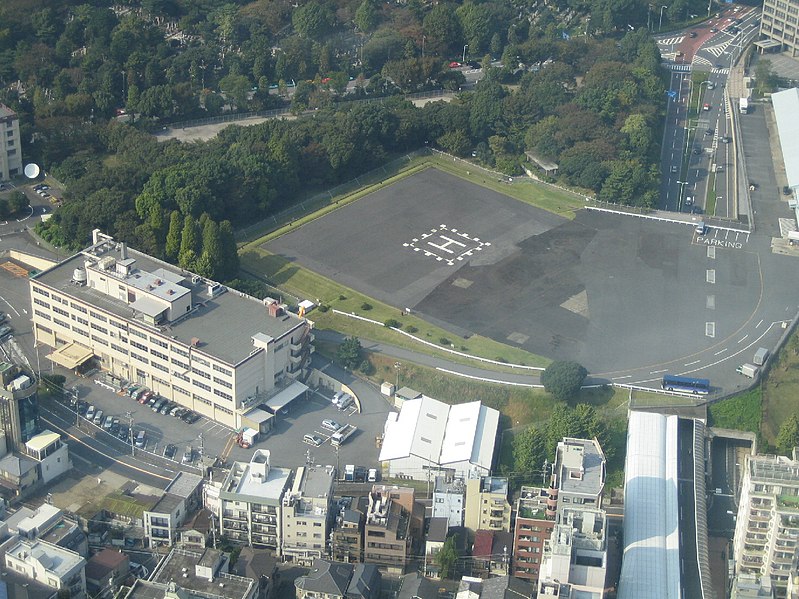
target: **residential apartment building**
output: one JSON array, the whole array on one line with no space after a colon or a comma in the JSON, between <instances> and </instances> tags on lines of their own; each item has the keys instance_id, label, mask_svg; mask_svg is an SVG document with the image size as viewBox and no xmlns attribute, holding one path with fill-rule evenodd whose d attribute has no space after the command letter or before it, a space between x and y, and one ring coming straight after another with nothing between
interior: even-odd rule
<instances>
[{"instance_id":1,"label":"residential apartment building","mask_svg":"<svg viewBox=\"0 0 799 599\"><path fill-rule=\"evenodd\" d=\"M483 477L466 480L465 526L472 531L483 530L498 530L509 531L511 520L511 505L508 500L508 479L499 477Z\"/></svg>"},{"instance_id":2,"label":"residential apartment building","mask_svg":"<svg viewBox=\"0 0 799 599\"><path fill-rule=\"evenodd\" d=\"M282 543L281 554L285 559L309 566L313 564L314 560L328 555L327 546L329 535L329 514L335 471L334 466L304 466L297 469L291 489L284 496L282 502Z\"/></svg>"},{"instance_id":3,"label":"residential apartment building","mask_svg":"<svg viewBox=\"0 0 799 599\"><path fill-rule=\"evenodd\" d=\"M234 462L219 492L219 513L220 533L233 541L257 547L266 547L279 550L282 537L282 499L291 481L292 473L290 469L272 467L270 450L256 450L249 463L241 462Z\"/></svg>"},{"instance_id":4,"label":"residential apartment building","mask_svg":"<svg viewBox=\"0 0 799 599\"><path fill-rule=\"evenodd\" d=\"M527 580L533 584L537 583L545 542L549 539L555 524L555 517L557 500L551 497L548 489L533 487L523 486L517 503L515 524L513 533L514 537L513 548L512 572L515 577Z\"/></svg>"},{"instance_id":5,"label":"residential apartment building","mask_svg":"<svg viewBox=\"0 0 799 599\"><path fill-rule=\"evenodd\" d=\"M475 534L474 542L472 548L472 560L471 575L483 578L494 576L505 576L509 575L513 544L513 539L511 534L505 531L495 530L478 530Z\"/></svg>"},{"instance_id":6,"label":"residential apartment building","mask_svg":"<svg viewBox=\"0 0 799 599\"><path fill-rule=\"evenodd\" d=\"M72 370L90 361L123 380L146 386L162 396L232 428L252 425L248 412L264 413L259 407L280 393L283 403L290 401L289 394L303 395L307 388L298 380L308 373L313 336L310 322L287 311L286 307L269 298L261 301L133 250L95 229L91 246L30 278L33 328L36 342L55 349L46 357Z\"/></svg>"},{"instance_id":7,"label":"residential apartment building","mask_svg":"<svg viewBox=\"0 0 799 599\"><path fill-rule=\"evenodd\" d=\"M373 490L369 495L364 532L364 561L374 564L392 574L403 574L407 563L411 556L412 543L411 530L411 514L406 508L402 506L399 500L392 497L390 492Z\"/></svg>"},{"instance_id":8,"label":"residential apartment building","mask_svg":"<svg viewBox=\"0 0 799 599\"><path fill-rule=\"evenodd\" d=\"M734 555L736 575L749 574L762 578L770 578L776 597L785 597L790 576L795 570L794 560L799 540L799 460L795 449L793 457L766 455L748 455L745 462L734 540Z\"/></svg>"},{"instance_id":9,"label":"residential apartment building","mask_svg":"<svg viewBox=\"0 0 799 599\"><path fill-rule=\"evenodd\" d=\"M449 479L443 476L436 476L435 481L432 509L432 517L437 518L444 517L448 519L449 526L454 527L459 527L464 525L465 485L463 479L459 478Z\"/></svg>"},{"instance_id":10,"label":"residential apartment building","mask_svg":"<svg viewBox=\"0 0 799 599\"><path fill-rule=\"evenodd\" d=\"M77 553L40 540L30 540L16 537L9 540L3 548L5 552L4 559L5 568L30 580L35 581L57 591L63 591L75 599L83 599L86 595L86 589L85 570L86 560Z\"/></svg>"},{"instance_id":11,"label":"residential apartment building","mask_svg":"<svg viewBox=\"0 0 799 599\"><path fill-rule=\"evenodd\" d=\"M425 537L425 546L424 575L431 577L439 577L439 570L437 556L443 547L447 539L449 531L448 519L445 517L431 517L427 522L427 529Z\"/></svg>"},{"instance_id":12,"label":"residential apartment building","mask_svg":"<svg viewBox=\"0 0 799 599\"><path fill-rule=\"evenodd\" d=\"M361 511L352 509L344 509L336 516L331 539L331 557L336 561L348 563L359 562L363 561L363 547L364 515Z\"/></svg>"},{"instance_id":13,"label":"residential apartment building","mask_svg":"<svg viewBox=\"0 0 799 599\"><path fill-rule=\"evenodd\" d=\"M203 477L195 474L183 472L179 472L167 486L158 502L150 509L143 512L145 541L150 548L173 544L176 540L178 528L183 524L189 514L193 513L201 506Z\"/></svg>"},{"instance_id":14,"label":"residential apartment building","mask_svg":"<svg viewBox=\"0 0 799 599\"><path fill-rule=\"evenodd\" d=\"M0 145L0 177L0 181L7 181L14 177L22 174L23 170L21 141L19 125L19 119L15 112L5 105L0 104Z\"/></svg>"},{"instance_id":15,"label":"residential apartment building","mask_svg":"<svg viewBox=\"0 0 799 599\"><path fill-rule=\"evenodd\" d=\"M552 474L553 478L552 485L557 491L557 510L559 514L563 506L580 505L597 508L601 507L601 503L606 476L606 460L603 452L597 440L565 438L557 444L555 461Z\"/></svg>"},{"instance_id":16,"label":"residential apartment building","mask_svg":"<svg viewBox=\"0 0 799 599\"><path fill-rule=\"evenodd\" d=\"M560 515L562 523L555 526L550 537L544 544L544 550L538 585L539 596L553 595L563 597L579 596L594 599L603 599L607 572L607 525L605 512L595 508L564 508Z\"/></svg>"},{"instance_id":17,"label":"residential apartment building","mask_svg":"<svg viewBox=\"0 0 799 599\"><path fill-rule=\"evenodd\" d=\"M799 0L764 0L760 28L761 41L755 43L763 49L775 49L790 52L791 56L799 56L799 30L797 30L799 15Z\"/></svg>"}]
</instances>

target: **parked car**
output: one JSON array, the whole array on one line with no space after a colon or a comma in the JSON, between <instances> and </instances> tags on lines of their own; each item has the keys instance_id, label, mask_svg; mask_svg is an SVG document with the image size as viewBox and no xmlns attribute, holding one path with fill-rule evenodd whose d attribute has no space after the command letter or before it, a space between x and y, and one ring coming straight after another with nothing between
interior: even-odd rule
<instances>
[{"instance_id":1,"label":"parked car","mask_svg":"<svg viewBox=\"0 0 799 599\"><path fill-rule=\"evenodd\" d=\"M146 445L146 431L140 430L137 434L135 438L135 446L139 448L144 448Z\"/></svg>"},{"instance_id":2,"label":"parked car","mask_svg":"<svg viewBox=\"0 0 799 599\"><path fill-rule=\"evenodd\" d=\"M11 327L7 325L3 325L5 326L0 326L0 339L2 339L10 335L12 331Z\"/></svg>"},{"instance_id":3,"label":"parked car","mask_svg":"<svg viewBox=\"0 0 799 599\"><path fill-rule=\"evenodd\" d=\"M142 387L138 385L131 385L131 386L127 388L126 392L130 397L136 399L139 395L139 391L142 390Z\"/></svg>"},{"instance_id":4,"label":"parked car","mask_svg":"<svg viewBox=\"0 0 799 599\"><path fill-rule=\"evenodd\" d=\"M94 417L96 413L96 409L94 405L89 405L85 414L86 419L92 421L93 421Z\"/></svg>"},{"instance_id":5,"label":"parked car","mask_svg":"<svg viewBox=\"0 0 799 599\"><path fill-rule=\"evenodd\" d=\"M103 421L103 410L99 409L101 410L97 410L92 421L95 424L99 426Z\"/></svg>"},{"instance_id":6,"label":"parked car","mask_svg":"<svg viewBox=\"0 0 799 599\"><path fill-rule=\"evenodd\" d=\"M130 443L130 436L129 429L126 425L121 425L117 433L117 437L122 441Z\"/></svg>"},{"instance_id":7,"label":"parked car","mask_svg":"<svg viewBox=\"0 0 799 599\"><path fill-rule=\"evenodd\" d=\"M188 424L192 424L196 422L200 419L200 416L193 411L189 410L182 416L182 420Z\"/></svg>"},{"instance_id":8,"label":"parked car","mask_svg":"<svg viewBox=\"0 0 799 599\"><path fill-rule=\"evenodd\" d=\"M161 399L159 395L155 394L151 395L153 396L150 396L145 405L152 407L155 403Z\"/></svg>"},{"instance_id":9,"label":"parked car","mask_svg":"<svg viewBox=\"0 0 799 599\"><path fill-rule=\"evenodd\" d=\"M110 434L115 435L117 435L120 429L120 422L119 418L115 417L112 420L112 422L111 426L109 430Z\"/></svg>"},{"instance_id":10,"label":"parked car","mask_svg":"<svg viewBox=\"0 0 799 599\"><path fill-rule=\"evenodd\" d=\"M303 440L304 443L318 447L323 443L321 438L315 435L309 434L305 434Z\"/></svg>"},{"instance_id":11,"label":"parked car","mask_svg":"<svg viewBox=\"0 0 799 599\"><path fill-rule=\"evenodd\" d=\"M341 425L335 421L331 419L326 419L322 421L321 426L326 429L332 431L336 431L340 429Z\"/></svg>"},{"instance_id":12,"label":"parked car","mask_svg":"<svg viewBox=\"0 0 799 599\"><path fill-rule=\"evenodd\" d=\"M165 447L163 456L168 459L173 459L175 456L177 452L177 447L173 444L169 444Z\"/></svg>"},{"instance_id":13,"label":"parked car","mask_svg":"<svg viewBox=\"0 0 799 599\"><path fill-rule=\"evenodd\" d=\"M164 398L160 398L156 399L152 404L152 411L157 412L159 412L161 408L167 400Z\"/></svg>"},{"instance_id":14,"label":"parked car","mask_svg":"<svg viewBox=\"0 0 799 599\"><path fill-rule=\"evenodd\" d=\"M188 464L192 463L193 459L193 448L189 445L184 452L182 458L181 462L184 464Z\"/></svg>"},{"instance_id":15,"label":"parked car","mask_svg":"<svg viewBox=\"0 0 799 599\"><path fill-rule=\"evenodd\" d=\"M346 409L354 403L354 400L352 396L347 394L338 404L338 408L341 412Z\"/></svg>"},{"instance_id":16,"label":"parked car","mask_svg":"<svg viewBox=\"0 0 799 599\"><path fill-rule=\"evenodd\" d=\"M113 423L113 417L109 416L107 416L103 419L102 428L109 431Z\"/></svg>"},{"instance_id":17,"label":"parked car","mask_svg":"<svg viewBox=\"0 0 799 599\"><path fill-rule=\"evenodd\" d=\"M79 400L76 405L76 410L81 416L85 416L89 407L89 403L83 400Z\"/></svg>"},{"instance_id":18,"label":"parked car","mask_svg":"<svg viewBox=\"0 0 799 599\"><path fill-rule=\"evenodd\" d=\"M161 407L159 411L160 414L166 415L173 409L174 405L173 403L166 401Z\"/></svg>"},{"instance_id":19,"label":"parked car","mask_svg":"<svg viewBox=\"0 0 799 599\"><path fill-rule=\"evenodd\" d=\"M170 412L170 415L174 417L180 417L185 411L185 409L178 405L174 405Z\"/></svg>"}]
</instances>

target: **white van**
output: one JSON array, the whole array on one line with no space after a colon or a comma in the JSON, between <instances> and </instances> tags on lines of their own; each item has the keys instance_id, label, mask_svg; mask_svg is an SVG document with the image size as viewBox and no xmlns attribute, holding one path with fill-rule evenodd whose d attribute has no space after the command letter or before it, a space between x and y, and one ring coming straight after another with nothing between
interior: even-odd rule
<instances>
[{"instance_id":1,"label":"white van","mask_svg":"<svg viewBox=\"0 0 799 599\"><path fill-rule=\"evenodd\" d=\"M339 392L336 392L331 400L331 402L334 406L338 406L338 405L341 400L346 394L342 391L337 391Z\"/></svg>"},{"instance_id":2,"label":"white van","mask_svg":"<svg viewBox=\"0 0 799 599\"><path fill-rule=\"evenodd\" d=\"M368 482L377 482L378 478L377 469L372 468L368 470L368 473L367 478Z\"/></svg>"},{"instance_id":3,"label":"white van","mask_svg":"<svg viewBox=\"0 0 799 599\"><path fill-rule=\"evenodd\" d=\"M354 400L352 396L346 393L343 398L338 402L337 406L340 411L344 410L353 404Z\"/></svg>"}]
</instances>

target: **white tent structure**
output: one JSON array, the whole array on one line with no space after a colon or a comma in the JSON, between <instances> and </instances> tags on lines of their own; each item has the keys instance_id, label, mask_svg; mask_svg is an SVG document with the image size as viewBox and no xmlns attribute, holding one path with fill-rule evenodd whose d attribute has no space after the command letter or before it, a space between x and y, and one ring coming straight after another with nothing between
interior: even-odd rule
<instances>
[{"instance_id":1,"label":"white tent structure","mask_svg":"<svg viewBox=\"0 0 799 599\"><path fill-rule=\"evenodd\" d=\"M395 412L390 413L386 422L383 441L379 459L388 465L388 474L392 477L404 476L415 480L426 480L438 472L449 470L457 476L472 478L490 475L499 421L499 411L484 406L478 401L450 406L442 402L423 395L419 398L405 401L399 414Z\"/></svg>"}]
</instances>

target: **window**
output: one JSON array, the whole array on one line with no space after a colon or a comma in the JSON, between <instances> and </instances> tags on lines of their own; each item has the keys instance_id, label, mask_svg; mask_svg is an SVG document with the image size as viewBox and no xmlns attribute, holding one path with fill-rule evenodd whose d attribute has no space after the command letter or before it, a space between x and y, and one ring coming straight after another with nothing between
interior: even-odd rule
<instances>
[{"instance_id":1,"label":"window","mask_svg":"<svg viewBox=\"0 0 799 599\"><path fill-rule=\"evenodd\" d=\"M217 389L214 389L213 393L218 396L229 401L232 401L232 396Z\"/></svg>"},{"instance_id":2,"label":"window","mask_svg":"<svg viewBox=\"0 0 799 599\"><path fill-rule=\"evenodd\" d=\"M100 332L106 335L108 334L108 330L106 328L102 327L99 325L92 322L90 326L91 328Z\"/></svg>"},{"instance_id":3,"label":"window","mask_svg":"<svg viewBox=\"0 0 799 599\"><path fill-rule=\"evenodd\" d=\"M221 373L227 376L232 376L232 371L214 363L212 367L216 371Z\"/></svg>"},{"instance_id":4,"label":"window","mask_svg":"<svg viewBox=\"0 0 799 599\"><path fill-rule=\"evenodd\" d=\"M192 379L193 384L198 387L204 390L210 392L212 388L208 385L196 379ZM210 404L212 402L208 402L210 406Z\"/></svg>"},{"instance_id":5,"label":"window","mask_svg":"<svg viewBox=\"0 0 799 599\"><path fill-rule=\"evenodd\" d=\"M71 301L70 305L73 309L84 314L88 314L88 310L84 307Z\"/></svg>"},{"instance_id":6,"label":"window","mask_svg":"<svg viewBox=\"0 0 799 599\"><path fill-rule=\"evenodd\" d=\"M130 328L129 333L132 335L142 339L145 340L147 339L147 335L144 333L134 328Z\"/></svg>"},{"instance_id":7,"label":"window","mask_svg":"<svg viewBox=\"0 0 799 599\"><path fill-rule=\"evenodd\" d=\"M106 323L107 322L107 318L101 314L93 311L90 312L91 317L95 319L104 323Z\"/></svg>"},{"instance_id":8,"label":"window","mask_svg":"<svg viewBox=\"0 0 799 599\"><path fill-rule=\"evenodd\" d=\"M33 297L33 303L48 309L50 309L50 304L41 299L37 297Z\"/></svg>"},{"instance_id":9,"label":"window","mask_svg":"<svg viewBox=\"0 0 799 599\"><path fill-rule=\"evenodd\" d=\"M210 374L192 366L191 371L194 374L196 374L208 380L212 379ZM210 387L207 389L210 390Z\"/></svg>"},{"instance_id":10,"label":"window","mask_svg":"<svg viewBox=\"0 0 799 599\"><path fill-rule=\"evenodd\" d=\"M213 379L214 383L215 383L224 387L228 389L232 389L232 384L229 382L219 378L219 377L214 376Z\"/></svg>"},{"instance_id":11,"label":"window","mask_svg":"<svg viewBox=\"0 0 799 599\"><path fill-rule=\"evenodd\" d=\"M46 320L51 320L51 316L48 314L36 309L34 309L34 314L39 317Z\"/></svg>"},{"instance_id":12,"label":"window","mask_svg":"<svg viewBox=\"0 0 799 599\"><path fill-rule=\"evenodd\" d=\"M51 294L47 291L39 287L35 286L33 288L33 292L44 296L49 298Z\"/></svg>"},{"instance_id":13,"label":"window","mask_svg":"<svg viewBox=\"0 0 799 599\"><path fill-rule=\"evenodd\" d=\"M130 345L146 353L148 349L145 345L131 339L130 341Z\"/></svg>"}]
</instances>

